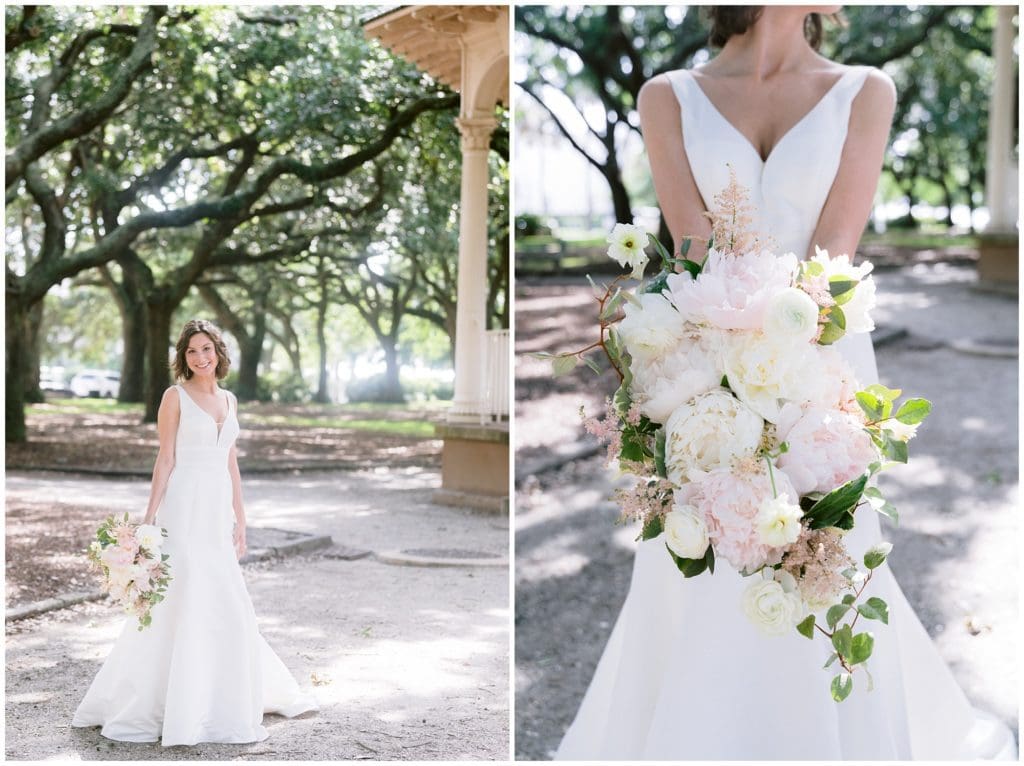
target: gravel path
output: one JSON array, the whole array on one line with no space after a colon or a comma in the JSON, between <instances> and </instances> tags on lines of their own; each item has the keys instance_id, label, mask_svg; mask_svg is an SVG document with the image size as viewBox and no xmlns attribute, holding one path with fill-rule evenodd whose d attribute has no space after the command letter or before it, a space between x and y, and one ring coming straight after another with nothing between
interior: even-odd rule
<instances>
[{"instance_id":1,"label":"gravel path","mask_svg":"<svg viewBox=\"0 0 1024 766\"><path fill-rule=\"evenodd\" d=\"M896 547L890 566L970 700L1017 727L1018 577L1017 359L966 355L945 345L954 338L1002 338L1017 346L1017 301L971 291L972 268L941 263L915 266L875 274L880 293L876 321L909 330L909 336L877 350L881 382L902 384L909 394L931 398L935 411L911 446L912 465L882 474L882 488L901 513L901 526L887 530ZM559 470L529 475L529 466L542 462L545 450L568 452L567 443L586 444L574 412L583 401L591 408L613 389L615 381L584 370L548 383L543 363L520 355L525 351L571 348L591 319L588 288L582 279L572 282L520 282L517 286L517 431L516 572L516 758L548 760L574 716L629 588L636 528L614 526L618 511L607 499L616 483L600 455L566 464ZM565 326L569 341L556 330Z\"/></svg>"},{"instance_id":2,"label":"gravel path","mask_svg":"<svg viewBox=\"0 0 1024 766\"><path fill-rule=\"evenodd\" d=\"M102 738L96 729L70 729L69 720L121 627L122 617L107 603L84 604L13 624L7 630L6 751L7 759L210 760L505 760L508 756L509 679L508 572L506 568L431 568L392 566L369 557L349 562L317 554L245 566L244 572L263 635L303 685L313 691L321 711L292 720L267 715L268 739L262 743L163 748L158 744L117 743ZM508 548L508 520L430 504L431 490L439 485L439 476L432 470L409 468L403 470L305 474L301 477L242 480L252 524L330 534L338 544L377 551L407 547L464 548L505 555ZM146 483L14 473L7 478L7 495L29 500L53 492L137 511L149 491Z\"/></svg>"}]
</instances>

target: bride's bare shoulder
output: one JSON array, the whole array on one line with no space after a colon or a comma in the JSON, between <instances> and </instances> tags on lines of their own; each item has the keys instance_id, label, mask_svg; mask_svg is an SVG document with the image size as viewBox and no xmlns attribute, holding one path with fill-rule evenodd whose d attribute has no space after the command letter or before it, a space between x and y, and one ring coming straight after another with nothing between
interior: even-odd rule
<instances>
[{"instance_id":1,"label":"bride's bare shoulder","mask_svg":"<svg viewBox=\"0 0 1024 766\"><path fill-rule=\"evenodd\" d=\"M641 119L641 123L648 124L655 122L662 122L673 117L678 120L679 105L670 80L668 73L660 73L643 84L638 94L637 107Z\"/></svg>"}]
</instances>

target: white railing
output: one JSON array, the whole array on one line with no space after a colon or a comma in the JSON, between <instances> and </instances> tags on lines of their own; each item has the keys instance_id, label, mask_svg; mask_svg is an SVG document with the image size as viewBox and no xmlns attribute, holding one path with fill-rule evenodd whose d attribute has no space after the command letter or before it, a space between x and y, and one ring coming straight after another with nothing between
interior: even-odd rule
<instances>
[{"instance_id":1,"label":"white railing","mask_svg":"<svg viewBox=\"0 0 1024 766\"><path fill-rule=\"evenodd\" d=\"M480 416L481 424L507 420L509 415L509 329L487 331L485 339L483 398Z\"/></svg>"}]
</instances>

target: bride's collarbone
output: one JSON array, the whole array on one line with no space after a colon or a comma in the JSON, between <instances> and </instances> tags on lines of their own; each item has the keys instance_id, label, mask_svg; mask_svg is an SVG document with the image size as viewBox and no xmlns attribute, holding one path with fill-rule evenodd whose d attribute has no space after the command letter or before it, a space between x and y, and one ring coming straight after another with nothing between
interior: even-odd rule
<instances>
[{"instance_id":1,"label":"bride's collarbone","mask_svg":"<svg viewBox=\"0 0 1024 766\"><path fill-rule=\"evenodd\" d=\"M192 400L197 405L213 418L218 425L222 424L227 418L230 413L230 407L224 394L222 389L218 388L212 393L208 392L198 391L183 386L187 394Z\"/></svg>"}]
</instances>

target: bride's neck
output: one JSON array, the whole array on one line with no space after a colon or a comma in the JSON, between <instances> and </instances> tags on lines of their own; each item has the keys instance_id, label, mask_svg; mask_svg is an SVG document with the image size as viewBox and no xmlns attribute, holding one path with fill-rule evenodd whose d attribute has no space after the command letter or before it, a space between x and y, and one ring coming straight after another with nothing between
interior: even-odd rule
<instances>
[{"instance_id":1,"label":"bride's neck","mask_svg":"<svg viewBox=\"0 0 1024 766\"><path fill-rule=\"evenodd\" d=\"M781 72L798 70L819 57L804 37L804 20L808 14L792 7L780 6L765 6L756 23L743 34L731 36L715 60L718 73L727 76L748 76L763 80Z\"/></svg>"}]
</instances>

